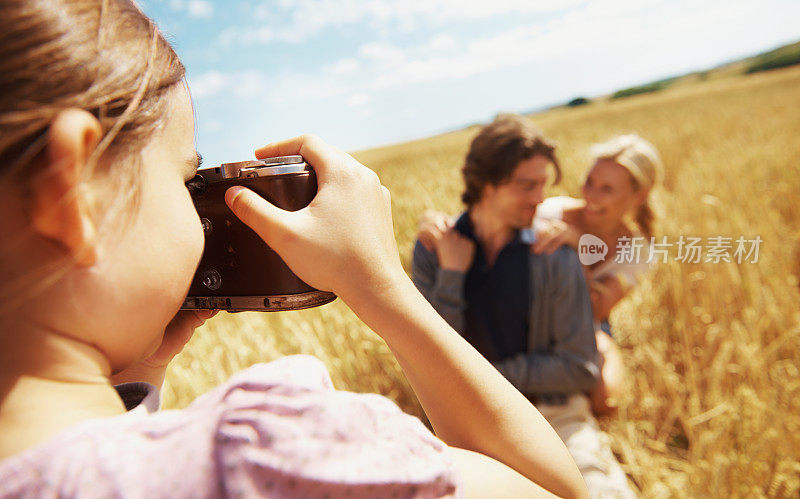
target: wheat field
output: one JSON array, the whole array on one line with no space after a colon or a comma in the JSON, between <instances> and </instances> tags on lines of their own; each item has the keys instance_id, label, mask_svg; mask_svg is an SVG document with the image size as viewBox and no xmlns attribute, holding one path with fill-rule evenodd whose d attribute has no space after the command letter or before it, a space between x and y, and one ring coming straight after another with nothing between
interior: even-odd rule
<instances>
[{"instance_id":1,"label":"wheat field","mask_svg":"<svg viewBox=\"0 0 800 499\"><path fill-rule=\"evenodd\" d=\"M578 195L591 144L620 133L635 132L652 141L662 154L666 169L664 182L657 190L661 216L655 232L676 241L679 236L761 236L758 263L680 263L673 258L654 267L643 283L618 305L610 318L631 376L617 417L600 421L631 482L644 497L797 497L800 490L800 297L797 278L800 245L800 67L680 85L657 93L547 111L532 117L547 135L556 139L565 178L550 194ZM422 417L421 409L386 345L338 301L320 308L301 312L220 314L203 326L169 368L163 394L165 408L179 408L249 365L296 353L314 354L326 364L338 389L385 394L408 413ZM355 157L376 171L392 193L394 228L404 265L408 270L418 217L428 207L455 213L461 210L459 167L476 127L417 141L354 153Z\"/></svg>"}]
</instances>

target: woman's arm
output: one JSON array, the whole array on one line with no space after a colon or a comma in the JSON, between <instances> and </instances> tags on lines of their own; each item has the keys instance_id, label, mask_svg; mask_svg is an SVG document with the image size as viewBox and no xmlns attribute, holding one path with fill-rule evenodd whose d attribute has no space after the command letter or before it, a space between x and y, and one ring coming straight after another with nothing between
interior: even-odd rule
<instances>
[{"instance_id":1,"label":"woman's arm","mask_svg":"<svg viewBox=\"0 0 800 499\"><path fill-rule=\"evenodd\" d=\"M536 240L531 247L532 252L538 254L552 254L556 250L563 245L568 245L576 249L579 243L580 235L579 229L559 219L546 219L536 223Z\"/></svg>"},{"instance_id":2,"label":"woman's arm","mask_svg":"<svg viewBox=\"0 0 800 499\"><path fill-rule=\"evenodd\" d=\"M396 356L438 435L448 445L480 453L500 461L551 492L562 496L583 497L587 495L583 480L565 446L539 412L478 353L443 320L416 289L402 268L393 234L389 193L381 184L376 174L346 154L313 137L305 136L269 145L256 151L258 158L300 154L316 169L319 187L317 195L308 207L296 212L286 212L275 207L248 189L238 187L230 188L225 197L233 212L254 230L281 255L296 274L312 286L334 292L344 300L362 320L385 340Z\"/></svg>"},{"instance_id":3,"label":"woman's arm","mask_svg":"<svg viewBox=\"0 0 800 499\"><path fill-rule=\"evenodd\" d=\"M612 309L626 294L627 290L618 277L614 276L609 276L599 279L588 280L594 318L599 321L604 320L608 318Z\"/></svg>"}]
</instances>

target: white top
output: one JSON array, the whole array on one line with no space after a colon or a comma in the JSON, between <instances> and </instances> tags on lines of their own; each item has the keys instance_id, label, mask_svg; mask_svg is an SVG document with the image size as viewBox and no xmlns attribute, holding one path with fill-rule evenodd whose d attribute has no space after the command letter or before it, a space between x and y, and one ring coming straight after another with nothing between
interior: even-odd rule
<instances>
[{"instance_id":1,"label":"white top","mask_svg":"<svg viewBox=\"0 0 800 499\"><path fill-rule=\"evenodd\" d=\"M607 260L593 269L591 273L593 280L601 280L609 276L616 275L625 286L633 287L637 285L642 276L652 265L647 262L650 258L651 244L640 234L634 234L632 245L633 250L623 254L618 252L614 257ZM568 196L557 196L545 199L537 208L533 225L536 232L537 221L548 220L563 220L564 210L581 205L580 201Z\"/></svg>"}]
</instances>

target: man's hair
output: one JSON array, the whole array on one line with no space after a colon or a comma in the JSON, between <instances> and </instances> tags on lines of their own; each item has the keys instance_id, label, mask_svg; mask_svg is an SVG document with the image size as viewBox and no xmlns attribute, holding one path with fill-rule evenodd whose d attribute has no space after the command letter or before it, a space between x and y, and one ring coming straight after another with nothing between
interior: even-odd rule
<instances>
[{"instance_id":1,"label":"man's hair","mask_svg":"<svg viewBox=\"0 0 800 499\"><path fill-rule=\"evenodd\" d=\"M489 124L482 128L472 142L462 170L465 186L462 201L469 207L478 202L486 185L498 185L508 180L520 162L538 155L545 157L552 163L555 169L555 183L561 180L561 171L555 155L555 143L545 137L541 131L527 118L513 114L500 114Z\"/></svg>"}]
</instances>

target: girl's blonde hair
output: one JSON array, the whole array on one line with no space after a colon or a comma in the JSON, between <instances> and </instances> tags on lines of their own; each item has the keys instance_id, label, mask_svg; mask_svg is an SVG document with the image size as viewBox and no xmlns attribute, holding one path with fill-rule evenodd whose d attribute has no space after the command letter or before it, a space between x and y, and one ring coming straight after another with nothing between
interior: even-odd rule
<instances>
[{"instance_id":1,"label":"girl's blonde hair","mask_svg":"<svg viewBox=\"0 0 800 499\"><path fill-rule=\"evenodd\" d=\"M112 218L109 214L135 211L122 209L136 204L140 163L138 154L151 134L161 127L167 103L167 91L184 79L185 69L170 45L133 1L126 0L4 0L0 5L0 183L18 185L24 189L46 163L41 161L48 139L48 127L61 111L71 108L83 109L93 114L99 121L103 136L83 172L84 180L105 173L118 190L114 207L106 208L104 221ZM10 297L30 296L56 282L71 266L68 258L11 280L3 276L0 301L8 306ZM6 243L15 238L5 235Z\"/></svg>"},{"instance_id":2,"label":"girl's blonde hair","mask_svg":"<svg viewBox=\"0 0 800 499\"><path fill-rule=\"evenodd\" d=\"M649 193L637 211L634 220L639 229L648 239L653 235L655 217L650 193L652 189L660 180L663 174L663 164L656 149L651 143L635 134L616 136L609 141L592 146L591 153L595 161L602 159L611 160L624 167L630 174L636 190L646 189Z\"/></svg>"}]
</instances>

